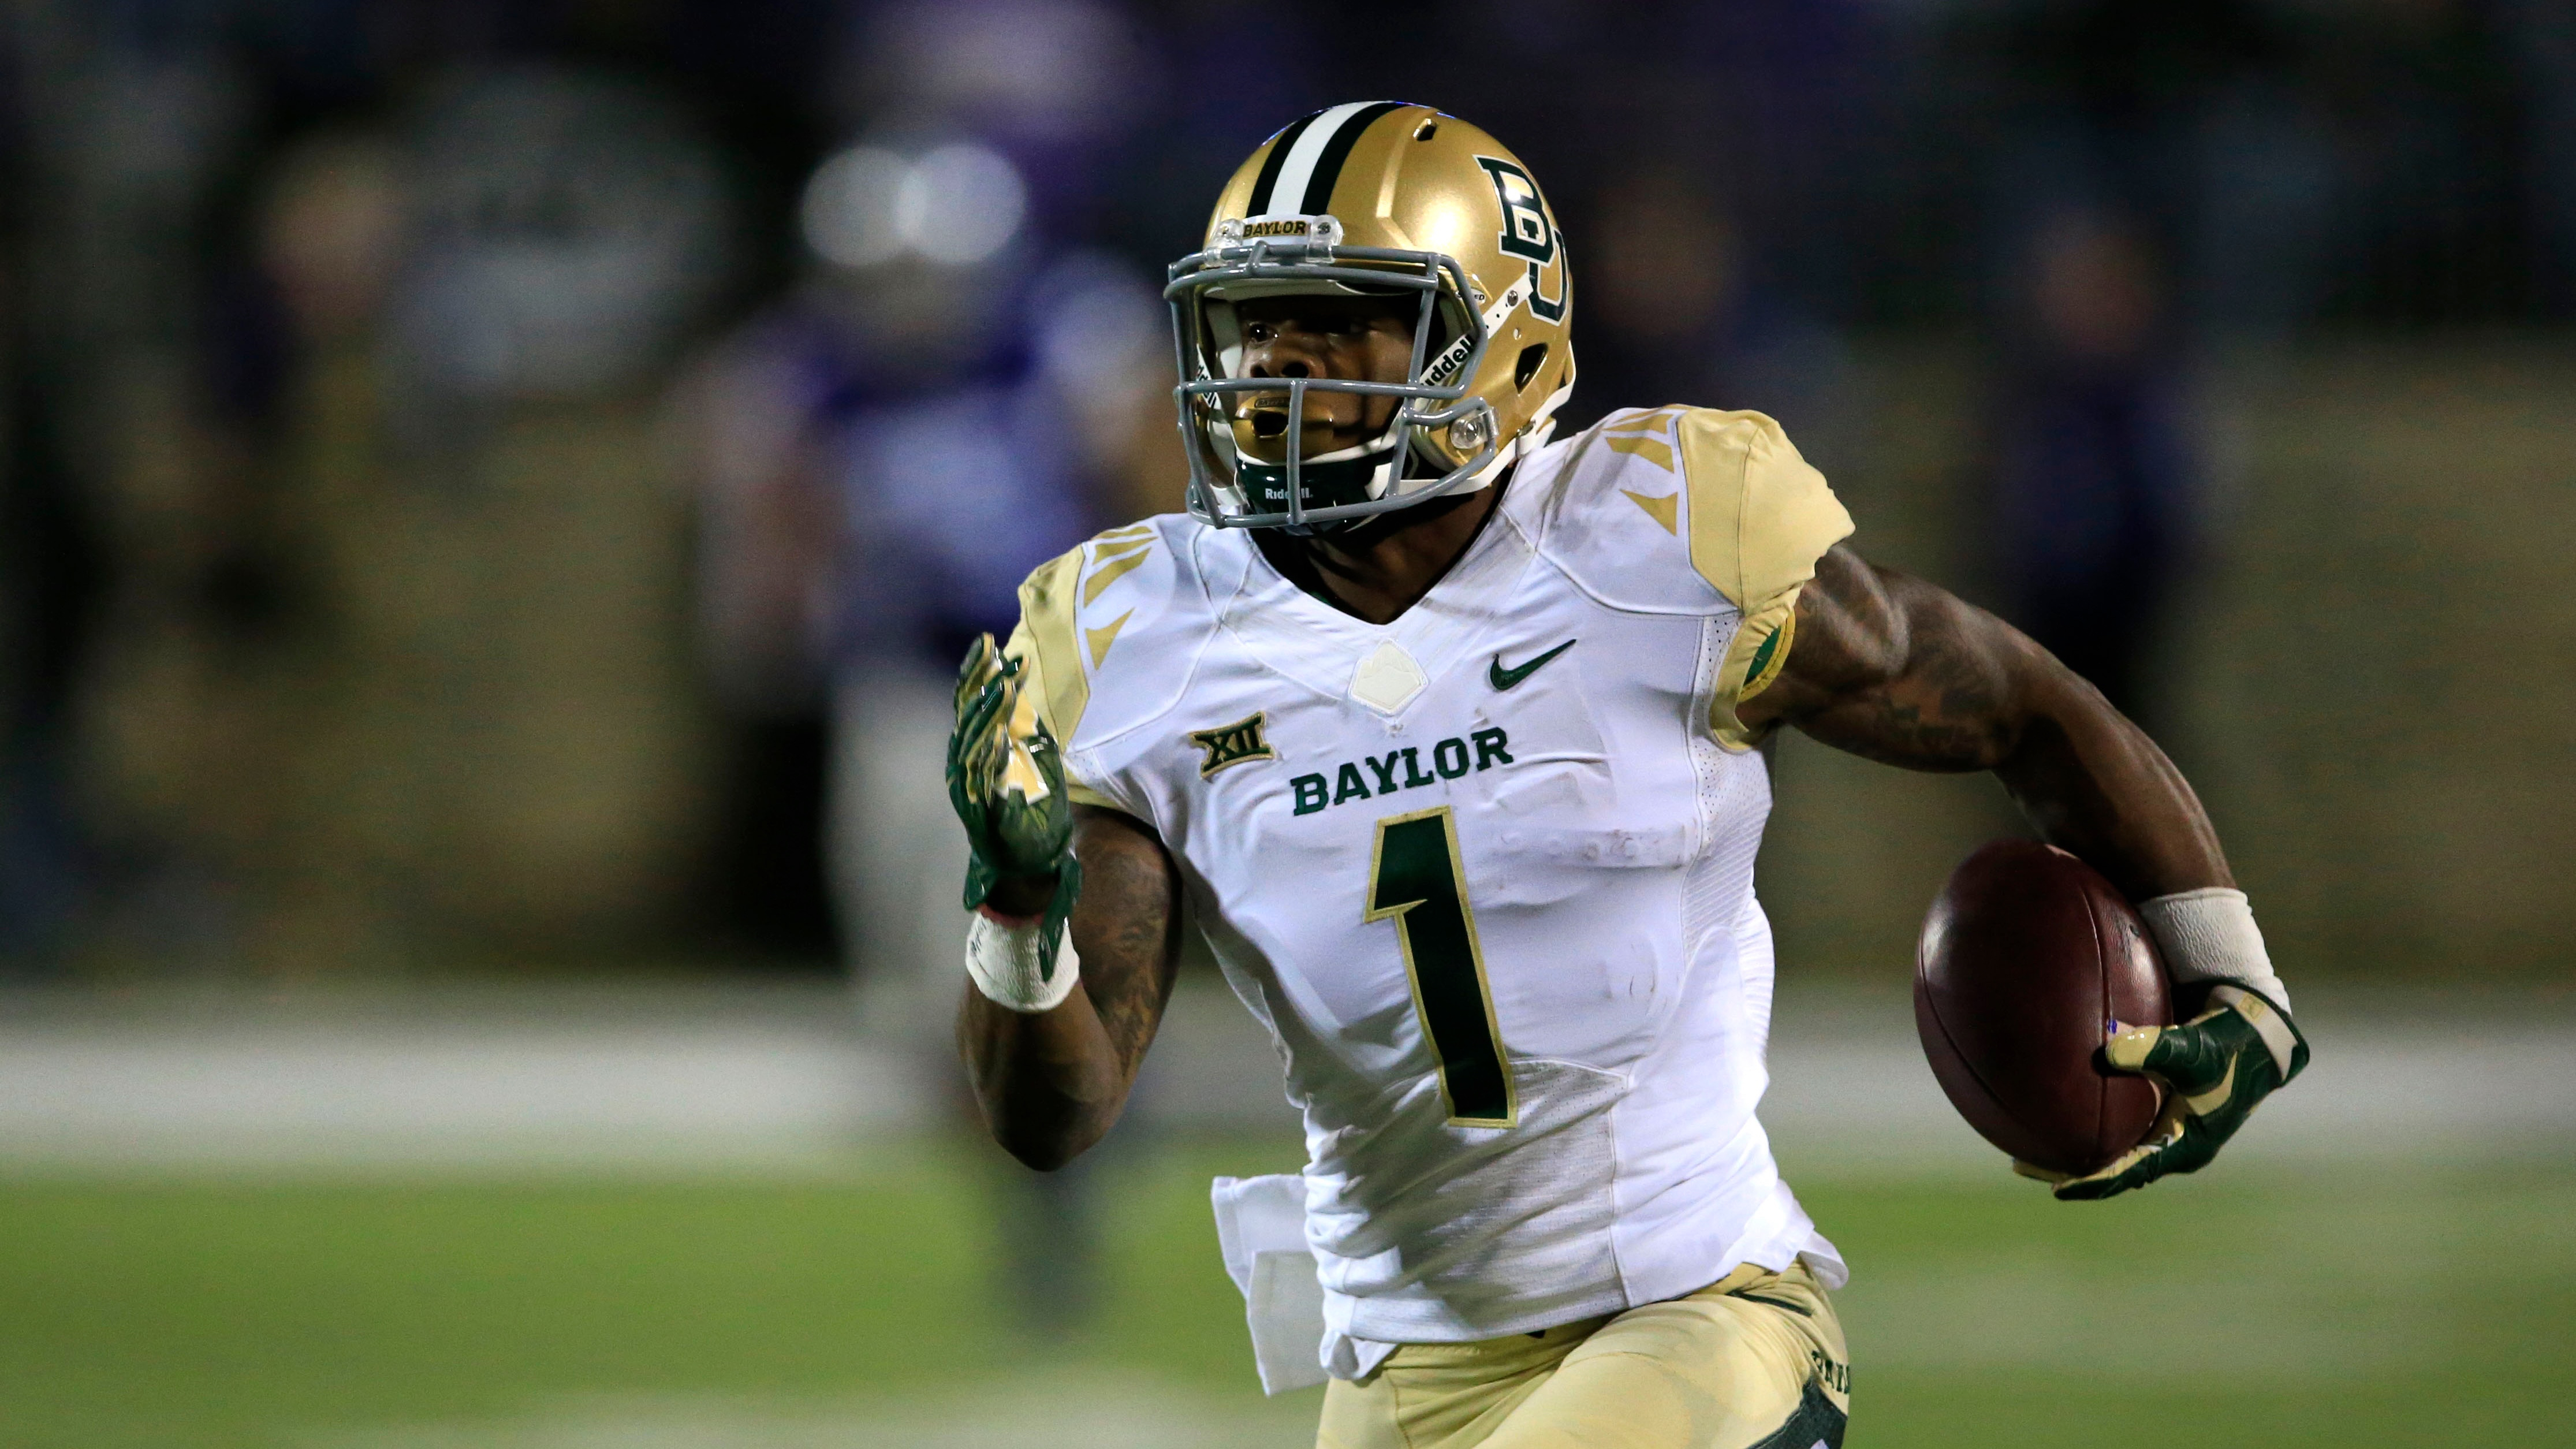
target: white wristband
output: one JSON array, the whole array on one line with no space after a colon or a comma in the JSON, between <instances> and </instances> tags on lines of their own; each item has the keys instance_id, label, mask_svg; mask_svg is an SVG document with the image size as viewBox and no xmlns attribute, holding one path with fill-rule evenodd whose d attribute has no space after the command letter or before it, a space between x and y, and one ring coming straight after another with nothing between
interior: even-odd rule
<instances>
[{"instance_id":1,"label":"white wristband","mask_svg":"<svg viewBox=\"0 0 2576 1449\"><path fill-rule=\"evenodd\" d=\"M1069 927L1061 931L1052 973L1044 969L1044 930L1038 922L1011 926L979 910L970 919L965 954L966 970L979 991L998 1005L1024 1014L1051 1010L1068 996L1078 978L1078 958L1071 944Z\"/></svg>"},{"instance_id":2,"label":"white wristband","mask_svg":"<svg viewBox=\"0 0 2576 1449\"><path fill-rule=\"evenodd\" d=\"M2269 962L2267 950L2244 892L2228 888L2206 888L2158 897L2140 903L2138 910L2160 949L2169 977L2179 985L2219 981L2235 983L2265 996L2286 1012L2289 1008L2286 989Z\"/></svg>"}]
</instances>

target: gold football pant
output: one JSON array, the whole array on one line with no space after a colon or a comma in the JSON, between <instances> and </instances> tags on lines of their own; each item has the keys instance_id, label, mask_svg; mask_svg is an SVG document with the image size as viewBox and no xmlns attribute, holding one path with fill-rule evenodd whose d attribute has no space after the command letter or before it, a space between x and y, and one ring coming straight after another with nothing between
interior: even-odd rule
<instances>
[{"instance_id":1,"label":"gold football pant","mask_svg":"<svg viewBox=\"0 0 2576 1449\"><path fill-rule=\"evenodd\" d=\"M1327 1387L1317 1449L1812 1449L1839 1449L1849 1402L1849 1371L1843 1334L1824 1290L1802 1262L1779 1274L1750 1265L1689 1296L1544 1331L1468 1343L1403 1345L1363 1382L1334 1381Z\"/></svg>"}]
</instances>

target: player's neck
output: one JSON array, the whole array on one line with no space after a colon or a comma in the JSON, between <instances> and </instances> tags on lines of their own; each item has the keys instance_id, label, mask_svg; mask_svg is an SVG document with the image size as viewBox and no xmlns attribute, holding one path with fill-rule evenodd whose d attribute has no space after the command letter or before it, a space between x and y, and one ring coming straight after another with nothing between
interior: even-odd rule
<instances>
[{"instance_id":1,"label":"player's neck","mask_svg":"<svg viewBox=\"0 0 2576 1449\"><path fill-rule=\"evenodd\" d=\"M1471 546L1498 505L1508 477L1475 492L1374 518L1362 527L1314 537L1264 539L1265 549L1295 582L1324 601L1372 624L1388 624L1421 599Z\"/></svg>"}]
</instances>

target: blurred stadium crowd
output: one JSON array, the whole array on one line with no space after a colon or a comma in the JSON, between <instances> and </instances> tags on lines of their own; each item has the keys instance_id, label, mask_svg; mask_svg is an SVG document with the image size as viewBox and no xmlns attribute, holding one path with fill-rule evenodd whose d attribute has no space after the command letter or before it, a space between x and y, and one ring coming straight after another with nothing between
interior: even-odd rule
<instances>
[{"instance_id":1,"label":"blurred stadium crowd","mask_svg":"<svg viewBox=\"0 0 2576 1449\"><path fill-rule=\"evenodd\" d=\"M2548 326L2576 313L2576 11L2559 0L1753 0L1262 5L1151 0L21 0L0 25L0 969L17 979L394 974L487 961L822 964L843 937L908 960L956 919L938 767L950 663L975 631L1007 629L1023 572L1097 528L1180 505L1159 268L1192 246L1215 188L1268 131L1323 103L1385 94L1476 117L1532 161L1576 248L1583 382L1567 422L1674 399L1773 412L1831 475L1847 477L1874 402L1854 359L1872 337L1940 336L1976 374L1971 586L2155 725L2151 639L2229 481L2207 379L2315 335Z\"/></svg>"}]
</instances>

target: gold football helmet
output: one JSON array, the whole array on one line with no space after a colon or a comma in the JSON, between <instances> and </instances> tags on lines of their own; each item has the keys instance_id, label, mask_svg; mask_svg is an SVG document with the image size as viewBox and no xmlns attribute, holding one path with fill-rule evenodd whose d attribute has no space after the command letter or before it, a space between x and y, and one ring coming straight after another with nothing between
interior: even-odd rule
<instances>
[{"instance_id":1,"label":"gold football helmet","mask_svg":"<svg viewBox=\"0 0 2576 1449\"><path fill-rule=\"evenodd\" d=\"M1191 472L1190 511L1218 527L1286 527L1303 532L1485 485L1514 459L1544 444L1576 374L1568 338L1571 292L1565 246L1546 200L1520 160L1481 129L1423 105L1380 102L1343 104L1309 115L1272 136L1241 165L1220 196L1201 250L1171 265L1168 288L1181 382L1174 393ZM1243 374L1244 333L1234 308L1245 299L1300 292L1420 298L1405 383ZM1398 399L1386 430L1362 444L1308 456L1309 393L1338 392Z\"/></svg>"}]
</instances>

